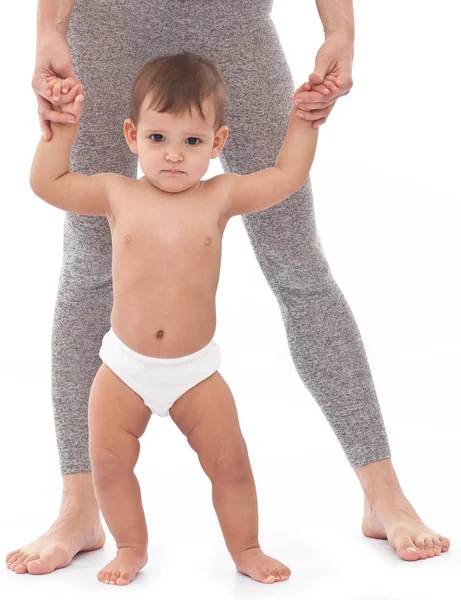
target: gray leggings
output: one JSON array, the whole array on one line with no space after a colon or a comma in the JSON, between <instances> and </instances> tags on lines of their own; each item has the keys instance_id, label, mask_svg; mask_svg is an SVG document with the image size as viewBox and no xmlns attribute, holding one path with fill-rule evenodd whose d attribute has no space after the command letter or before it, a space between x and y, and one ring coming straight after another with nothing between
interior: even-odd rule
<instances>
[{"instance_id":1,"label":"gray leggings","mask_svg":"<svg viewBox=\"0 0 461 600\"><path fill-rule=\"evenodd\" d=\"M85 173L114 172L137 178L137 156L131 153L123 137L122 124L128 113L130 86L138 69L153 56L189 50L211 58L220 68L228 87L229 100L226 115L231 134L220 157L224 171L245 174L273 166L286 132L294 83L271 16L273 0L75 0L68 33L74 70L86 89L86 108L71 153L71 170ZM310 179L299 191L274 208L242 217L259 264L279 304L286 329L290 351L299 376L318 403L336 435L352 467L391 457L389 444L361 337L350 309L329 270L316 229ZM101 362L98 354L103 336L109 329L112 303L111 254L111 235L106 217L65 214L63 256L52 333L52 394L56 433L62 474L90 471L87 410L90 387Z\"/></svg>"}]
</instances>

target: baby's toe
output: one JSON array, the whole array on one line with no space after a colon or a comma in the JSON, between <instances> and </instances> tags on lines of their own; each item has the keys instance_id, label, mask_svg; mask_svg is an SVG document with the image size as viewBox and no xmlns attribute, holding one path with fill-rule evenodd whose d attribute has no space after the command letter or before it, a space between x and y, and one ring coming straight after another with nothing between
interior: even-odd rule
<instances>
[{"instance_id":1,"label":"baby's toe","mask_svg":"<svg viewBox=\"0 0 461 600\"><path fill-rule=\"evenodd\" d=\"M98 580L104 583L104 582L106 578L106 571L104 568L97 573L97 576Z\"/></svg>"},{"instance_id":2,"label":"baby's toe","mask_svg":"<svg viewBox=\"0 0 461 600\"><path fill-rule=\"evenodd\" d=\"M287 580L290 576L291 574L291 570L287 567L284 564L280 570L281 580L283 581Z\"/></svg>"},{"instance_id":3,"label":"baby's toe","mask_svg":"<svg viewBox=\"0 0 461 600\"><path fill-rule=\"evenodd\" d=\"M111 583L110 582L110 579L112 575L112 571L110 570L109 570L105 572L107 573L106 574L103 582L107 584Z\"/></svg>"},{"instance_id":4,"label":"baby's toe","mask_svg":"<svg viewBox=\"0 0 461 600\"><path fill-rule=\"evenodd\" d=\"M119 585L126 585L131 582L133 578L132 574L128 571L122 571L117 581L118 586Z\"/></svg>"},{"instance_id":5,"label":"baby's toe","mask_svg":"<svg viewBox=\"0 0 461 600\"><path fill-rule=\"evenodd\" d=\"M264 583L274 583L276 579L275 575L272 571L272 569L268 569L262 568L260 570L260 581Z\"/></svg>"},{"instance_id":6,"label":"baby's toe","mask_svg":"<svg viewBox=\"0 0 461 600\"><path fill-rule=\"evenodd\" d=\"M268 569L270 573L271 573L275 576L275 580L276 582L281 581L282 575L281 571L280 570L277 566L273 566L275 567L271 567Z\"/></svg>"},{"instance_id":7,"label":"baby's toe","mask_svg":"<svg viewBox=\"0 0 461 600\"><path fill-rule=\"evenodd\" d=\"M117 569L116 571L113 571L110 578L109 583L113 585L116 585L116 582L120 575L120 573Z\"/></svg>"}]
</instances>

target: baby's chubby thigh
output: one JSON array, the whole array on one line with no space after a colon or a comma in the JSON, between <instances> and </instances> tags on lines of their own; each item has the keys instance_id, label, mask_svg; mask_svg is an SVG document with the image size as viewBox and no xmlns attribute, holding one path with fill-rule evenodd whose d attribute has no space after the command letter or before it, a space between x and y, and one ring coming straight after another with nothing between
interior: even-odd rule
<instances>
[{"instance_id":1,"label":"baby's chubby thigh","mask_svg":"<svg viewBox=\"0 0 461 600\"><path fill-rule=\"evenodd\" d=\"M169 411L170 416L178 427L187 438L189 444L197 454L203 469L213 483L217 483L221 480L239 479L245 476L250 467L246 444L241 431L236 406L231 390L219 372L215 370L213 374L184 393L173 405Z\"/></svg>"},{"instance_id":2,"label":"baby's chubby thigh","mask_svg":"<svg viewBox=\"0 0 461 600\"><path fill-rule=\"evenodd\" d=\"M104 362L96 373L90 392L88 412L89 434L89 446L93 477L96 486L109 486L122 475L132 473L139 456L140 446L139 439L145 431L152 413L140 396L122 381Z\"/></svg>"}]
</instances>

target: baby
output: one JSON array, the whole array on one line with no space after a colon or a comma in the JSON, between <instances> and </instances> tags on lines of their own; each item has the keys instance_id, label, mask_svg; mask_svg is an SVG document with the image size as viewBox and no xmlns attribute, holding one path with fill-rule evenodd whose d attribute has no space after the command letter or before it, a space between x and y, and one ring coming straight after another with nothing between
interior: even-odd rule
<instances>
[{"instance_id":1,"label":"baby","mask_svg":"<svg viewBox=\"0 0 461 600\"><path fill-rule=\"evenodd\" d=\"M66 79L66 87L79 90L73 101L53 109L75 114L76 124L51 123L52 140L39 142L31 166L30 185L36 195L55 207L77 214L106 216L112 235L113 304L110 329L103 338L99 356L103 362L92 384L89 401L89 448L96 496L103 516L117 544L117 556L97 574L99 581L126 586L147 563L148 534L138 481L134 472L140 449L139 438L143 435L152 413L163 417L170 416L189 441L212 485L212 499L226 544L238 571L266 584L284 580L290 576L290 568L263 553L258 542L258 510L254 480L232 393L219 372L220 350L213 338L216 326L215 298L219 279L222 237L227 223L232 216L264 210L288 198L305 183L314 158L318 133L310 122L297 117L293 107L286 136L274 166L248 175L224 173L203 181L211 159L219 157L230 131L223 123L227 92L222 75L212 62L195 54L186 52L151 60L138 72L131 88L130 113L122 128L130 151L138 155L144 177L138 180L109 172L90 175L70 171L70 151L78 132L78 121L83 112L83 87ZM63 81L55 77L48 79L49 89L60 93Z\"/></svg>"}]
</instances>

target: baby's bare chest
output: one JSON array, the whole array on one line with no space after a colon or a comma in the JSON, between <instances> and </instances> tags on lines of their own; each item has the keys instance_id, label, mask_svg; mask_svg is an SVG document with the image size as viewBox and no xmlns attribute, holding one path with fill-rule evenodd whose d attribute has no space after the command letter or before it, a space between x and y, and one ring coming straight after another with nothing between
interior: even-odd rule
<instances>
[{"instance_id":1,"label":"baby's bare chest","mask_svg":"<svg viewBox=\"0 0 461 600\"><path fill-rule=\"evenodd\" d=\"M186 220L182 218L174 220L155 218L151 218L147 216L138 219L130 215L118 219L112 229L112 244L118 254L123 254L127 256L164 255L175 257L185 254L190 260L195 256L209 255L221 249L222 235L217 222L210 219L199 220L192 218Z\"/></svg>"},{"instance_id":2,"label":"baby's bare chest","mask_svg":"<svg viewBox=\"0 0 461 600\"><path fill-rule=\"evenodd\" d=\"M146 193L136 193L138 187L134 185L129 188L125 188L111 198L111 217L109 221L111 227L114 267L123 269L139 267L143 270L147 268L154 269L156 265L162 269L166 267L186 273L188 268L193 269L219 265L221 255L222 239L225 223L222 218L222 205L216 192L216 186L204 186L206 193L189 197L159 196Z\"/></svg>"},{"instance_id":3,"label":"baby's bare chest","mask_svg":"<svg viewBox=\"0 0 461 600\"><path fill-rule=\"evenodd\" d=\"M191 268L220 260L223 230L218 216L214 211L175 210L170 207L152 207L141 209L132 206L119 209L116 221L111 224L112 234L113 254L116 261L139 263L153 267L155 264Z\"/></svg>"}]
</instances>

